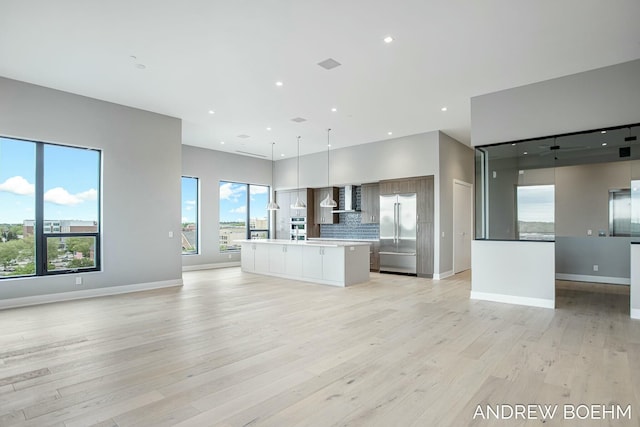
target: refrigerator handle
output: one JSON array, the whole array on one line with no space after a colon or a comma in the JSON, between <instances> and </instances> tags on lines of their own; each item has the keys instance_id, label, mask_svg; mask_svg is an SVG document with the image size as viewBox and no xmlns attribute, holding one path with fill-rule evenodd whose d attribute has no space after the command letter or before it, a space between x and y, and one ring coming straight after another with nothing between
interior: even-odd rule
<instances>
[{"instance_id":1,"label":"refrigerator handle","mask_svg":"<svg viewBox=\"0 0 640 427\"><path fill-rule=\"evenodd\" d=\"M397 203L394 202L393 207L394 222L393 223L393 234L394 232L393 239L393 243L396 244L397 242L397 213L396 209Z\"/></svg>"},{"instance_id":2,"label":"refrigerator handle","mask_svg":"<svg viewBox=\"0 0 640 427\"><path fill-rule=\"evenodd\" d=\"M395 229L395 233L396 243L400 242L399 241L399 231L400 211L400 204L399 202L395 204L396 212Z\"/></svg>"}]
</instances>

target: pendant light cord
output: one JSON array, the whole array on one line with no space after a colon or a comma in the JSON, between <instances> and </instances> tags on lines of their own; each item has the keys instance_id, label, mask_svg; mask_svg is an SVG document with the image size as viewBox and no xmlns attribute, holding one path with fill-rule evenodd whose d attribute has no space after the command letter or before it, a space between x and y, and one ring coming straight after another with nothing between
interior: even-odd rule
<instances>
[{"instance_id":1,"label":"pendant light cord","mask_svg":"<svg viewBox=\"0 0 640 427\"><path fill-rule=\"evenodd\" d=\"M300 192L300 140L301 136L298 136L297 139L297 188L297 196L299 200Z\"/></svg>"},{"instance_id":2,"label":"pendant light cord","mask_svg":"<svg viewBox=\"0 0 640 427\"><path fill-rule=\"evenodd\" d=\"M329 135L331 130L329 127L327 130L327 179L328 187L330 187L330 161L330 153L329 155L330 147L330 140Z\"/></svg>"}]
</instances>

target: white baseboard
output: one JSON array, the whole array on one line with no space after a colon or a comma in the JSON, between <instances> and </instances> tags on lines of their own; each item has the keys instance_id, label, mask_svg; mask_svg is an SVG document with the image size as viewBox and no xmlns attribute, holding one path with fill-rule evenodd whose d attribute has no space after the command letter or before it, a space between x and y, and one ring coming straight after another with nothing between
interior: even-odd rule
<instances>
[{"instance_id":1,"label":"white baseboard","mask_svg":"<svg viewBox=\"0 0 640 427\"><path fill-rule=\"evenodd\" d=\"M588 282L609 284L626 285L630 285L630 278L612 277L602 276L580 275L574 274L556 273L555 277L558 280L576 281L583 282Z\"/></svg>"},{"instance_id":2,"label":"white baseboard","mask_svg":"<svg viewBox=\"0 0 640 427\"><path fill-rule=\"evenodd\" d=\"M230 262L216 263L208 264L190 265L182 267L182 271L193 271L213 269L219 268L236 267L241 265L240 261L235 262Z\"/></svg>"},{"instance_id":3,"label":"white baseboard","mask_svg":"<svg viewBox=\"0 0 640 427\"><path fill-rule=\"evenodd\" d=\"M521 305L554 309L555 307L555 300L551 299L546 299L516 296L483 292L471 291L470 299L483 300L488 301Z\"/></svg>"},{"instance_id":4,"label":"white baseboard","mask_svg":"<svg viewBox=\"0 0 640 427\"><path fill-rule=\"evenodd\" d=\"M633 319L640 319L640 309L636 309L632 308L630 311L630 317Z\"/></svg>"},{"instance_id":5,"label":"white baseboard","mask_svg":"<svg viewBox=\"0 0 640 427\"><path fill-rule=\"evenodd\" d=\"M172 287L183 286L182 279L152 282L128 285L89 289L51 294L22 297L0 300L0 310L5 309L36 305L73 300L106 296Z\"/></svg>"},{"instance_id":6,"label":"white baseboard","mask_svg":"<svg viewBox=\"0 0 640 427\"><path fill-rule=\"evenodd\" d=\"M449 271L441 273L437 273L433 275L433 279L436 280L440 280L445 279L454 275L453 269Z\"/></svg>"}]
</instances>

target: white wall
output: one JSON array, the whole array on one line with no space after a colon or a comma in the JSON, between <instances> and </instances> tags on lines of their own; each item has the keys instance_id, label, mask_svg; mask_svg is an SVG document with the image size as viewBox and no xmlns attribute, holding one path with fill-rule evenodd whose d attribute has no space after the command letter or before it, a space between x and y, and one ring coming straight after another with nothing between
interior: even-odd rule
<instances>
[{"instance_id":1,"label":"white wall","mask_svg":"<svg viewBox=\"0 0 640 427\"><path fill-rule=\"evenodd\" d=\"M640 319L640 244L631 244L631 251L630 259L631 267L631 287L630 292L631 318Z\"/></svg>"},{"instance_id":2,"label":"white wall","mask_svg":"<svg viewBox=\"0 0 640 427\"><path fill-rule=\"evenodd\" d=\"M199 254L182 256L182 265L188 268L198 266L203 267L227 262L237 263L240 259L240 253L223 254L219 252L219 181L229 181L271 186L271 161L185 145L182 145L182 175L195 177L199 178L200 191L199 234Z\"/></svg>"},{"instance_id":3,"label":"white wall","mask_svg":"<svg viewBox=\"0 0 640 427\"><path fill-rule=\"evenodd\" d=\"M39 295L102 289L132 285L164 286L170 284L181 284L180 198L181 148L181 120L173 118L0 77L0 133L4 136L76 146L102 149L102 272L84 273L82 288L75 285L74 275L66 275L0 280L0 299L24 298ZM171 230L176 238L167 237Z\"/></svg>"},{"instance_id":4,"label":"white wall","mask_svg":"<svg viewBox=\"0 0 640 427\"><path fill-rule=\"evenodd\" d=\"M472 277L471 298L476 299L549 308L555 308L554 242L491 241L474 240L472 244Z\"/></svg>"},{"instance_id":5,"label":"white wall","mask_svg":"<svg viewBox=\"0 0 640 427\"><path fill-rule=\"evenodd\" d=\"M640 122L640 59L620 64L475 97L471 98L471 142L474 146L561 134L578 131L631 124Z\"/></svg>"}]
</instances>

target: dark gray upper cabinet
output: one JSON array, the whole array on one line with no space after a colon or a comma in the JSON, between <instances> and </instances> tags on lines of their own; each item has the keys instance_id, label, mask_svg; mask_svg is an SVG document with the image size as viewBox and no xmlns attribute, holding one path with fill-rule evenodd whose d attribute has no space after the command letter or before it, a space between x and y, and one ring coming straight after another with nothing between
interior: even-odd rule
<instances>
[{"instance_id":1,"label":"dark gray upper cabinet","mask_svg":"<svg viewBox=\"0 0 640 427\"><path fill-rule=\"evenodd\" d=\"M379 187L380 187L378 183L370 183L368 184L362 184L361 189L361 223L379 223L380 194Z\"/></svg>"}]
</instances>

